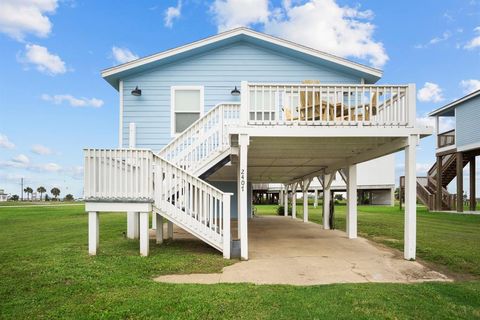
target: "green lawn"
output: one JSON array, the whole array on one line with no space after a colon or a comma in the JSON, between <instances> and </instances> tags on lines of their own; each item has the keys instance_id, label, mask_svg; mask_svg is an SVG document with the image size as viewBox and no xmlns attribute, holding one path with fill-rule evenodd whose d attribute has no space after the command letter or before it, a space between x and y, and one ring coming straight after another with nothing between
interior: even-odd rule
<instances>
[{"instance_id":1,"label":"green lawn","mask_svg":"<svg viewBox=\"0 0 480 320\"><path fill-rule=\"evenodd\" d=\"M87 256L87 217L82 206L32 207L26 208L0 208L0 318L10 319L65 318L186 318L209 319L215 318L276 319L310 318L335 319L400 319L480 318L480 281L468 281L450 283L400 284L346 284L306 287L284 286L259 286L243 284L203 285L178 285L154 283L151 278L160 274L202 272L217 272L228 263L215 250L187 241L168 242L159 247L151 243L151 256L147 258L138 257L138 243L124 238L125 214L101 214L100 251L97 257ZM419 213L419 255L425 258L443 256L442 251L455 251L456 258L445 262L449 268L457 268L473 276L478 276L478 268L471 261L479 262L479 219L474 217L454 216ZM391 240L401 234L402 215L397 209L360 207L359 216L359 231L395 247L401 246L400 242ZM343 228L342 208L338 208L337 221L339 228ZM442 245L439 239L424 245L425 238L429 242L437 235L446 240ZM319 221L319 209L311 214L313 220ZM462 234L449 231L450 227L460 230ZM270 209L261 207L259 214ZM476 230L476 235L470 235L469 230Z\"/></svg>"}]
</instances>

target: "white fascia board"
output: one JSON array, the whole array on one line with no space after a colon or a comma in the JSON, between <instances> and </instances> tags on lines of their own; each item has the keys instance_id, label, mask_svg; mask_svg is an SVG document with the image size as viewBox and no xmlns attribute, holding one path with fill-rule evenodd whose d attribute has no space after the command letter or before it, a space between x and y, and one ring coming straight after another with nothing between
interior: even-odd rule
<instances>
[{"instance_id":1,"label":"white fascia board","mask_svg":"<svg viewBox=\"0 0 480 320\"><path fill-rule=\"evenodd\" d=\"M349 127L331 126L300 126L278 125L272 126L260 126L238 127L232 127L228 128L228 134L247 134L251 136L278 137L404 137L412 135L418 135L421 137L425 137L433 134L433 128L429 127L413 128L409 128L374 126L365 126L361 127L353 126Z\"/></svg>"},{"instance_id":2,"label":"white fascia board","mask_svg":"<svg viewBox=\"0 0 480 320\"><path fill-rule=\"evenodd\" d=\"M459 104L465 101L480 95L480 90L477 90L467 95L448 104L442 107L432 111L427 115L430 117L435 116L449 110L454 108Z\"/></svg>"},{"instance_id":3,"label":"white fascia board","mask_svg":"<svg viewBox=\"0 0 480 320\"><path fill-rule=\"evenodd\" d=\"M109 76L154 62L182 53L223 40L239 35L245 35L290 49L331 62L380 78L382 77L383 71L342 58L331 54L308 47L289 41L258 32L243 27L234 29L197 41L178 47L142 58L103 70L101 74L104 78Z\"/></svg>"}]
</instances>

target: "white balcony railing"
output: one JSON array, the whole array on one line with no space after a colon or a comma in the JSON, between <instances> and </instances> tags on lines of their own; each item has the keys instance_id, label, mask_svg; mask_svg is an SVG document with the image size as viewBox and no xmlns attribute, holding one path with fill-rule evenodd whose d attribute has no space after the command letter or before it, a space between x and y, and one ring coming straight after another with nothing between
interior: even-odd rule
<instances>
[{"instance_id":1,"label":"white balcony railing","mask_svg":"<svg viewBox=\"0 0 480 320\"><path fill-rule=\"evenodd\" d=\"M292 84L252 83L242 82L242 124L251 125L344 125L348 126L355 125L386 126L413 126L415 117L415 92L414 85L347 85L313 84Z\"/></svg>"},{"instance_id":2,"label":"white balcony railing","mask_svg":"<svg viewBox=\"0 0 480 320\"><path fill-rule=\"evenodd\" d=\"M159 156L189 172L193 172L207 163L211 159L229 147L229 139L226 128L230 126L238 125L240 120L240 103L221 103L210 110L203 116L186 129L159 152Z\"/></svg>"},{"instance_id":3,"label":"white balcony railing","mask_svg":"<svg viewBox=\"0 0 480 320\"><path fill-rule=\"evenodd\" d=\"M86 149L84 152L84 190L85 200L92 200L101 199L105 201L113 201L118 200L127 201L131 200L138 201L153 201L153 192L152 151L145 149Z\"/></svg>"}]
</instances>

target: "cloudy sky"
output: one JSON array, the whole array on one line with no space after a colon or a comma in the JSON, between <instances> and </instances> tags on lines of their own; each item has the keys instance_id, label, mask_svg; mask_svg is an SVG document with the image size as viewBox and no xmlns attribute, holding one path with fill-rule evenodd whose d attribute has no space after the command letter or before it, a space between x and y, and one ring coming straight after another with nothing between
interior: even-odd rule
<instances>
[{"instance_id":1,"label":"cloudy sky","mask_svg":"<svg viewBox=\"0 0 480 320\"><path fill-rule=\"evenodd\" d=\"M126 1L38 0L0 0L0 187L13 194L20 192L19 179L24 176L27 185L35 189L42 184L49 190L56 185L66 194L82 195L82 148L87 147L115 147L117 142L118 106L117 92L102 79L99 73L102 69L206 37L234 27L243 26L291 40L385 70L381 83L416 83L418 91L417 100L418 122L431 123L425 116L427 112L480 87L480 0L379 1L344 1L322 0L295 1L241 0ZM419 148L417 172L422 175L434 161L433 138L423 139ZM396 172L402 173L403 154L398 154Z\"/></svg>"}]
</instances>

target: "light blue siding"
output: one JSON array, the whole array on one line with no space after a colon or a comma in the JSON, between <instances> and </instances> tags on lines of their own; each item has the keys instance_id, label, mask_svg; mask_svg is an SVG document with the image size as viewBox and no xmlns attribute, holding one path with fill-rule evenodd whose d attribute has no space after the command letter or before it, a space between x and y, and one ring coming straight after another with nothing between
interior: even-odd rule
<instances>
[{"instance_id":1,"label":"light blue siding","mask_svg":"<svg viewBox=\"0 0 480 320\"><path fill-rule=\"evenodd\" d=\"M239 97L231 97L230 92L234 86L239 86L242 80L257 82L266 82L299 83L303 80L310 79L315 79L325 83L360 83L358 77L283 54L245 42L239 42L191 57L125 78L123 94L124 100L123 123L123 145L128 147L128 125L131 121L136 123L137 131L137 147L148 148L159 150L171 140L170 129L170 87L174 85L203 85L205 97L205 112L220 102L231 101L239 101ZM133 97L130 92L137 86L142 90L142 97Z\"/></svg>"},{"instance_id":2,"label":"light blue siding","mask_svg":"<svg viewBox=\"0 0 480 320\"><path fill-rule=\"evenodd\" d=\"M479 123L480 115L480 96L477 96L461 104L455 108L456 130L456 144L457 148L465 146L472 144L476 144L480 143L480 121Z\"/></svg>"}]
</instances>

